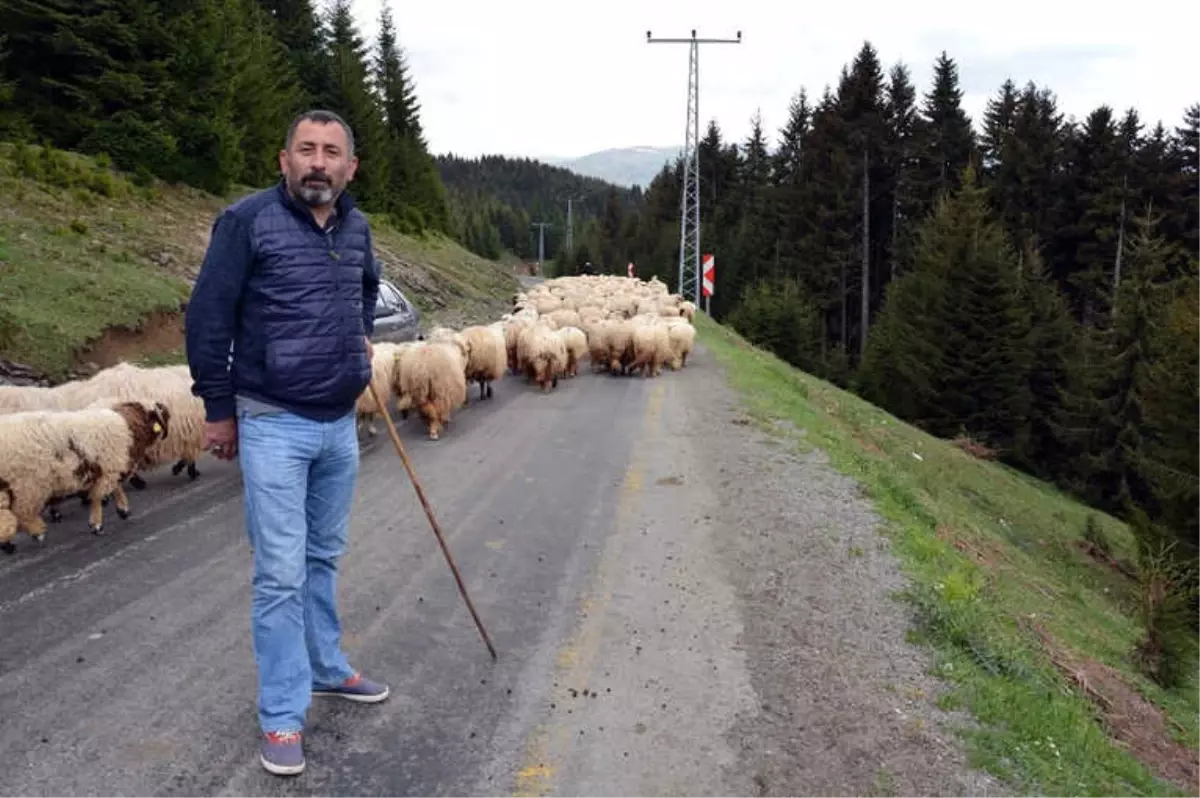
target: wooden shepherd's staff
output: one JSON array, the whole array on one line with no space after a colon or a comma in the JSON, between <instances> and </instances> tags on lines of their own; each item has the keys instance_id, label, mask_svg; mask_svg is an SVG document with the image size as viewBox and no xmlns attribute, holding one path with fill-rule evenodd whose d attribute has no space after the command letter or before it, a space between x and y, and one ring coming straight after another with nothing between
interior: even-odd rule
<instances>
[{"instance_id":1,"label":"wooden shepherd's staff","mask_svg":"<svg viewBox=\"0 0 1200 798\"><path fill-rule=\"evenodd\" d=\"M368 388L385 421L392 441L413 485L444 555L451 569L461 594L489 651L493 660L497 660L497 654L483 625L470 599L462 579L445 541L434 514L402 445L400 438L391 418L386 405L382 402L372 381Z\"/></svg>"}]
</instances>

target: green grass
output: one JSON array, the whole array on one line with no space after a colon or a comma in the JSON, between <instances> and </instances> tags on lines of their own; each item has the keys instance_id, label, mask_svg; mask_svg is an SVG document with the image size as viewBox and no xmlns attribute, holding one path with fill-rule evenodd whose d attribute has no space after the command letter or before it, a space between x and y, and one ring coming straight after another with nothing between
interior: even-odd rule
<instances>
[{"instance_id":1,"label":"green grass","mask_svg":"<svg viewBox=\"0 0 1200 798\"><path fill-rule=\"evenodd\" d=\"M175 311L186 297L203 258L212 221L224 205L255 189L239 186L220 198L188 187L139 182L111 169L103 158L95 159L67 152L0 143L0 188L11 200L0 208L0 357L26 364L57 380L64 378L94 340L113 325L134 329L152 311ZM510 268L473 255L443 236L412 237L397 232L378 216L371 221L384 270L421 309L424 324L492 321L504 312L519 284ZM180 352L132 353L131 357L146 362L179 362Z\"/></svg>"},{"instance_id":2,"label":"green grass","mask_svg":"<svg viewBox=\"0 0 1200 798\"><path fill-rule=\"evenodd\" d=\"M975 459L949 443L923 433L853 395L795 369L702 316L696 318L700 338L724 367L730 382L744 397L748 412L763 425L785 419L804 431L795 444L825 450L836 468L862 485L883 517L910 585L903 597L915 607L920 624L909 636L935 650L935 671L948 685L943 705L968 710L980 723L962 731L972 764L997 775L1023 794L1118 795L1187 794L1156 778L1139 760L1113 743L1098 724L1096 707L1056 670L1030 623L1038 623L1061 649L1117 668L1144 695L1184 729L1177 738L1196 749L1200 706L1195 685L1167 692L1139 674L1129 658L1143 630L1136 618L1135 586L1122 574L1093 560L1079 548L1088 515L1095 515L1117 558L1133 559L1134 542L1126 526L1013 469Z\"/></svg>"}]
</instances>

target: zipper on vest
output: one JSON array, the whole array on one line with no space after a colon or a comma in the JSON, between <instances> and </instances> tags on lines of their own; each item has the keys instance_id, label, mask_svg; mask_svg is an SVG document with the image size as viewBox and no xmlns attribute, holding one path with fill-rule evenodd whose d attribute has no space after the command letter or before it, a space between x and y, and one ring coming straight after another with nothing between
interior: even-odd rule
<instances>
[{"instance_id":1,"label":"zipper on vest","mask_svg":"<svg viewBox=\"0 0 1200 798\"><path fill-rule=\"evenodd\" d=\"M326 243L328 242L334 276L334 290L335 302L340 302L341 282L340 254L336 251L336 234L339 225L340 219L334 226L325 232ZM341 360L344 364L349 355L347 343L347 335L344 327L345 321L339 318L339 328L341 343Z\"/></svg>"}]
</instances>

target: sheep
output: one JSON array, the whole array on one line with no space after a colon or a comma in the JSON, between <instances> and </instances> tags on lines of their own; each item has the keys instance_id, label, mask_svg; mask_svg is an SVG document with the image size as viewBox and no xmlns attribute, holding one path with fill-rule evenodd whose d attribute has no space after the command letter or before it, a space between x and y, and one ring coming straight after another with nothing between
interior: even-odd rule
<instances>
[{"instance_id":1,"label":"sheep","mask_svg":"<svg viewBox=\"0 0 1200 798\"><path fill-rule=\"evenodd\" d=\"M171 412L172 422L170 435L147 451L145 458L128 478L131 486L139 491L147 485L137 472L173 462L172 475L178 475L186 466L189 477L194 480L200 475L195 463L203 453L206 416L203 401L192 393L192 381L188 365L142 367L124 361L98 373L89 379L75 383L67 399L68 410L110 405L115 401L161 401Z\"/></svg>"},{"instance_id":2,"label":"sheep","mask_svg":"<svg viewBox=\"0 0 1200 798\"><path fill-rule=\"evenodd\" d=\"M639 317L632 322L632 344L634 351L634 358L629 371L640 370L643 377L657 377L661 372L661 367L671 356L672 352L666 324L658 321L658 316Z\"/></svg>"},{"instance_id":3,"label":"sheep","mask_svg":"<svg viewBox=\"0 0 1200 798\"><path fill-rule=\"evenodd\" d=\"M694 319L696 308L695 304L689 301L680 302L680 315L685 318L686 318L689 323L694 323Z\"/></svg>"},{"instance_id":4,"label":"sheep","mask_svg":"<svg viewBox=\"0 0 1200 798\"><path fill-rule=\"evenodd\" d=\"M103 533L102 497L114 493L118 515L125 520L130 514L128 499L121 487L121 480L138 466L151 446L167 438L170 427L170 411L162 402L118 401L106 407L59 411L29 411L0 417L0 535L0 549L10 555L15 549L11 541L18 529L23 527L37 542L43 542L47 527L39 515L51 498L86 491L90 500L89 527L94 534Z\"/></svg>"},{"instance_id":5,"label":"sheep","mask_svg":"<svg viewBox=\"0 0 1200 798\"><path fill-rule=\"evenodd\" d=\"M551 312L544 317L553 329L558 329L569 326L578 327L581 322L580 316L576 311L565 308Z\"/></svg>"},{"instance_id":6,"label":"sheep","mask_svg":"<svg viewBox=\"0 0 1200 798\"><path fill-rule=\"evenodd\" d=\"M556 334L563 340L567 355L566 363L564 369L564 375L568 377L575 377L578 373L578 361L589 354L588 338L582 329L572 326L568 326L557 329Z\"/></svg>"},{"instance_id":7,"label":"sheep","mask_svg":"<svg viewBox=\"0 0 1200 798\"><path fill-rule=\"evenodd\" d=\"M539 315L545 315L562 308L562 301L558 296L549 295L547 296L538 296L532 299L532 305Z\"/></svg>"},{"instance_id":8,"label":"sheep","mask_svg":"<svg viewBox=\"0 0 1200 798\"><path fill-rule=\"evenodd\" d=\"M480 389L480 400L493 396L491 381L502 379L508 362L508 354L505 327L499 323L486 326L478 325L465 328L461 334L468 344L469 351L466 368L466 378L468 382L478 382Z\"/></svg>"},{"instance_id":9,"label":"sheep","mask_svg":"<svg viewBox=\"0 0 1200 798\"><path fill-rule=\"evenodd\" d=\"M633 327L628 321L609 321L605 337L605 341L607 345L607 358L610 372L614 375L625 375L634 358Z\"/></svg>"},{"instance_id":10,"label":"sheep","mask_svg":"<svg viewBox=\"0 0 1200 798\"><path fill-rule=\"evenodd\" d=\"M65 394L55 387L0 385L0 415L36 410L60 410L67 409L65 403Z\"/></svg>"},{"instance_id":11,"label":"sheep","mask_svg":"<svg viewBox=\"0 0 1200 798\"><path fill-rule=\"evenodd\" d=\"M682 317L667 323L667 330L671 348L671 356L667 361L667 365L673 370L678 370L686 366L686 360L693 347L695 335L695 328Z\"/></svg>"},{"instance_id":12,"label":"sheep","mask_svg":"<svg viewBox=\"0 0 1200 798\"><path fill-rule=\"evenodd\" d=\"M428 435L431 440L438 440L442 429L449 421L453 410L465 404L467 398L466 379L466 361L459 346L451 342L426 342L400 347L396 354L396 380L397 406L402 412L411 408L418 411L428 429Z\"/></svg>"},{"instance_id":13,"label":"sheep","mask_svg":"<svg viewBox=\"0 0 1200 798\"><path fill-rule=\"evenodd\" d=\"M565 343L547 323L539 321L521 331L518 340L518 365L528 379L537 383L545 393L557 386L558 378L565 370L568 356Z\"/></svg>"},{"instance_id":14,"label":"sheep","mask_svg":"<svg viewBox=\"0 0 1200 798\"><path fill-rule=\"evenodd\" d=\"M589 356L592 366L592 373L609 369L608 331L611 324L608 320L601 319L596 321L584 324L583 329L587 339Z\"/></svg>"},{"instance_id":15,"label":"sheep","mask_svg":"<svg viewBox=\"0 0 1200 798\"><path fill-rule=\"evenodd\" d=\"M370 388L364 389L356 403L356 425L360 431L364 428L370 437L375 437L377 433L375 421L378 416L389 412L394 399L394 392L397 344L389 342L373 343L371 384L384 404L382 408L378 406Z\"/></svg>"},{"instance_id":16,"label":"sheep","mask_svg":"<svg viewBox=\"0 0 1200 798\"><path fill-rule=\"evenodd\" d=\"M518 318L519 314L505 325L505 334L508 366L511 372L515 374L521 371L518 360L518 343L521 332L537 319L530 320L527 316Z\"/></svg>"}]
</instances>

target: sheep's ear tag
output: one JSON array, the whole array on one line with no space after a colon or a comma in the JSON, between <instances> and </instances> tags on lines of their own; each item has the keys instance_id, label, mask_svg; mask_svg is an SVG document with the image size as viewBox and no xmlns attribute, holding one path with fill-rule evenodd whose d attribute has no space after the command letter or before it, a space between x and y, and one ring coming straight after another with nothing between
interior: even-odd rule
<instances>
[{"instance_id":1,"label":"sheep's ear tag","mask_svg":"<svg viewBox=\"0 0 1200 798\"><path fill-rule=\"evenodd\" d=\"M158 434L162 432L162 425L158 422L153 422L153 433Z\"/></svg>"}]
</instances>

